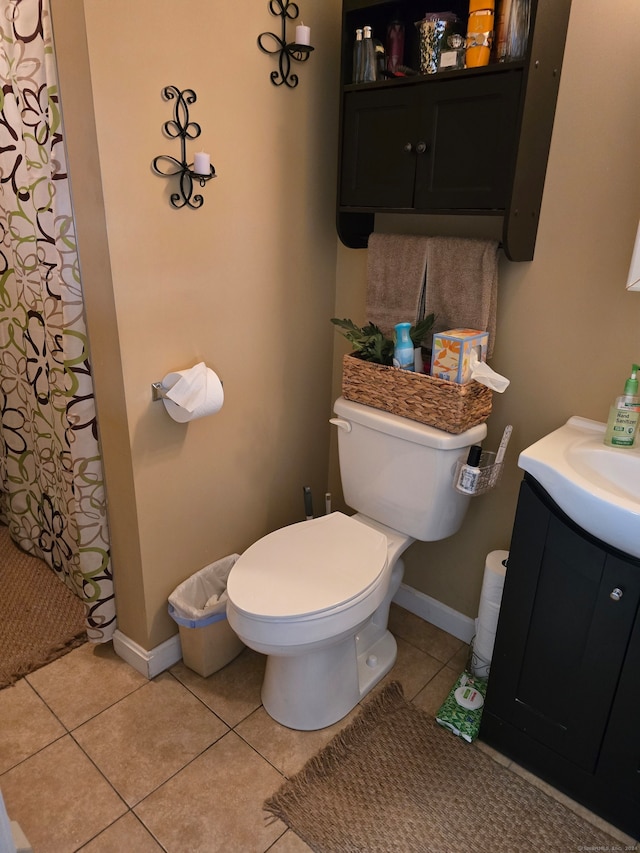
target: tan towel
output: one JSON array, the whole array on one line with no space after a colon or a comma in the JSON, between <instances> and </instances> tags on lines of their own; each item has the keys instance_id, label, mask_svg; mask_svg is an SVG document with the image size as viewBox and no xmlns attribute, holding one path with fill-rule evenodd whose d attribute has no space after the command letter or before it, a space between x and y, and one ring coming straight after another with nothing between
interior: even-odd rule
<instances>
[{"instance_id":1,"label":"tan towel","mask_svg":"<svg viewBox=\"0 0 640 853\"><path fill-rule=\"evenodd\" d=\"M369 238L368 247L367 289L366 304L367 320L379 326L384 333L391 336L395 325L401 322L409 322L413 325L422 318L419 314L421 301L424 291L428 238L422 236L400 235L372 233Z\"/></svg>"},{"instance_id":2,"label":"tan towel","mask_svg":"<svg viewBox=\"0 0 640 853\"><path fill-rule=\"evenodd\" d=\"M489 332L487 355L491 357L495 340L497 296L497 241L442 237L433 237L428 240L426 288L426 314L435 313L434 333L454 328L469 328Z\"/></svg>"}]
</instances>

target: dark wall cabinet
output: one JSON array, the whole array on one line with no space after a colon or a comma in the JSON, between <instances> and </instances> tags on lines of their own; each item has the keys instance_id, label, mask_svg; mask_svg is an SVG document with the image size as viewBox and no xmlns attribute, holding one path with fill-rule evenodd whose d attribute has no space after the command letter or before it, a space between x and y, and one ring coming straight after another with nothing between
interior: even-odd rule
<instances>
[{"instance_id":1,"label":"dark wall cabinet","mask_svg":"<svg viewBox=\"0 0 640 853\"><path fill-rule=\"evenodd\" d=\"M503 216L503 247L511 260L531 260L533 253L571 0L532 0L531 26L526 59L522 61L355 85L351 83L354 29L369 24L382 41L389 21L400 18L405 26L405 62L417 66L414 22L424 16L424 3L413 0L343 0L343 26L341 120L337 224L339 235L347 247L365 247L377 212L492 215ZM464 23L468 16L468 1L456 0L449 4Z\"/></svg>"},{"instance_id":2,"label":"dark wall cabinet","mask_svg":"<svg viewBox=\"0 0 640 853\"><path fill-rule=\"evenodd\" d=\"M402 92L387 89L346 93L344 106L343 171L340 202L344 206L432 209L468 208L489 210L506 207L508 184L504 163L510 159L513 148L522 76L520 72L487 74L478 81L470 98L467 80L450 79L435 87L423 86L405 87ZM466 123L461 127L461 115Z\"/></svg>"},{"instance_id":3,"label":"dark wall cabinet","mask_svg":"<svg viewBox=\"0 0 640 853\"><path fill-rule=\"evenodd\" d=\"M635 837L640 836L640 728L637 724L640 696L640 562L614 551L573 524L535 481L526 474L520 493L480 737Z\"/></svg>"}]
</instances>

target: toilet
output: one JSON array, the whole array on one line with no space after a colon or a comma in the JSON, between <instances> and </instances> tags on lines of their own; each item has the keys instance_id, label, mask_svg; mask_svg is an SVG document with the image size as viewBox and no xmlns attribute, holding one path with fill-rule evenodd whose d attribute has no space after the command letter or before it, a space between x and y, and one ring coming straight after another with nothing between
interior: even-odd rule
<instances>
[{"instance_id":1,"label":"toilet","mask_svg":"<svg viewBox=\"0 0 640 853\"><path fill-rule=\"evenodd\" d=\"M453 488L456 462L466 458L469 446L480 443L486 435L485 423L455 435L340 397L334 404L341 476L345 503L357 512L353 515L335 512L274 531L250 546L232 567L227 584L227 615L230 626L247 646L268 656L261 698L267 713L280 724L299 731L325 728L346 716L394 665L397 651L395 640L387 628L389 607L404 575L402 555L413 541L434 541L448 537L460 528L470 499Z\"/></svg>"}]
</instances>

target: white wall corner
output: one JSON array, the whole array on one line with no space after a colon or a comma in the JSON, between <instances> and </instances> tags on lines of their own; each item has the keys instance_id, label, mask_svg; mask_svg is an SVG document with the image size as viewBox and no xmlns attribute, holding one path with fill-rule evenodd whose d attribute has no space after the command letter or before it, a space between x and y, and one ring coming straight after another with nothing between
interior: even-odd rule
<instances>
[{"instance_id":1,"label":"white wall corner","mask_svg":"<svg viewBox=\"0 0 640 853\"><path fill-rule=\"evenodd\" d=\"M16 821L11 821L11 829L16 853L34 853L33 849L20 826Z\"/></svg>"},{"instance_id":2,"label":"white wall corner","mask_svg":"<svg viewBox=\"0 0 640 853\"><path fill-rule=\"evenodd\" d=\"M182 652L179 635L175 635L151 650L144 649L117 629L113 636L113 645L115 652L135 669L147 678L152 679L178 662L182 657Z\"/></svg>"},{"instance_id":3,"label":"white wall corner","mask_svg":"<svg viewBox=\"0 0 640 853\"><path fill-rule=\"evenodd\" d=\"M470 643L475 634L475 620L456 611L448 606L405 584L401 585L392 601L417 616L452 635L466 643Z\"/></svg>"}]
</instances>

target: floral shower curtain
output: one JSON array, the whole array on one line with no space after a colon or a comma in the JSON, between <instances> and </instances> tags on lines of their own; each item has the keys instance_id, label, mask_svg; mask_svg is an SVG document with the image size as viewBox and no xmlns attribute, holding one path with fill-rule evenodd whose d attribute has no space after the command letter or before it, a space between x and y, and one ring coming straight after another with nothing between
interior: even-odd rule
<instances>
[{"instance_id":1,"label":"floral shower curtain","mask_svg":"<svg viewBox=\"0 0 640 853\"><path fill-rule=\"evenodd\" d=\"M0 421L0 520L8 525L13 540L25 550L45 560L62 581L86 603L88 639L100 642L110 639L116 627L105 498L79 268L67 171L48 0L0 0Z\"/></svg>"}]
</instances>

